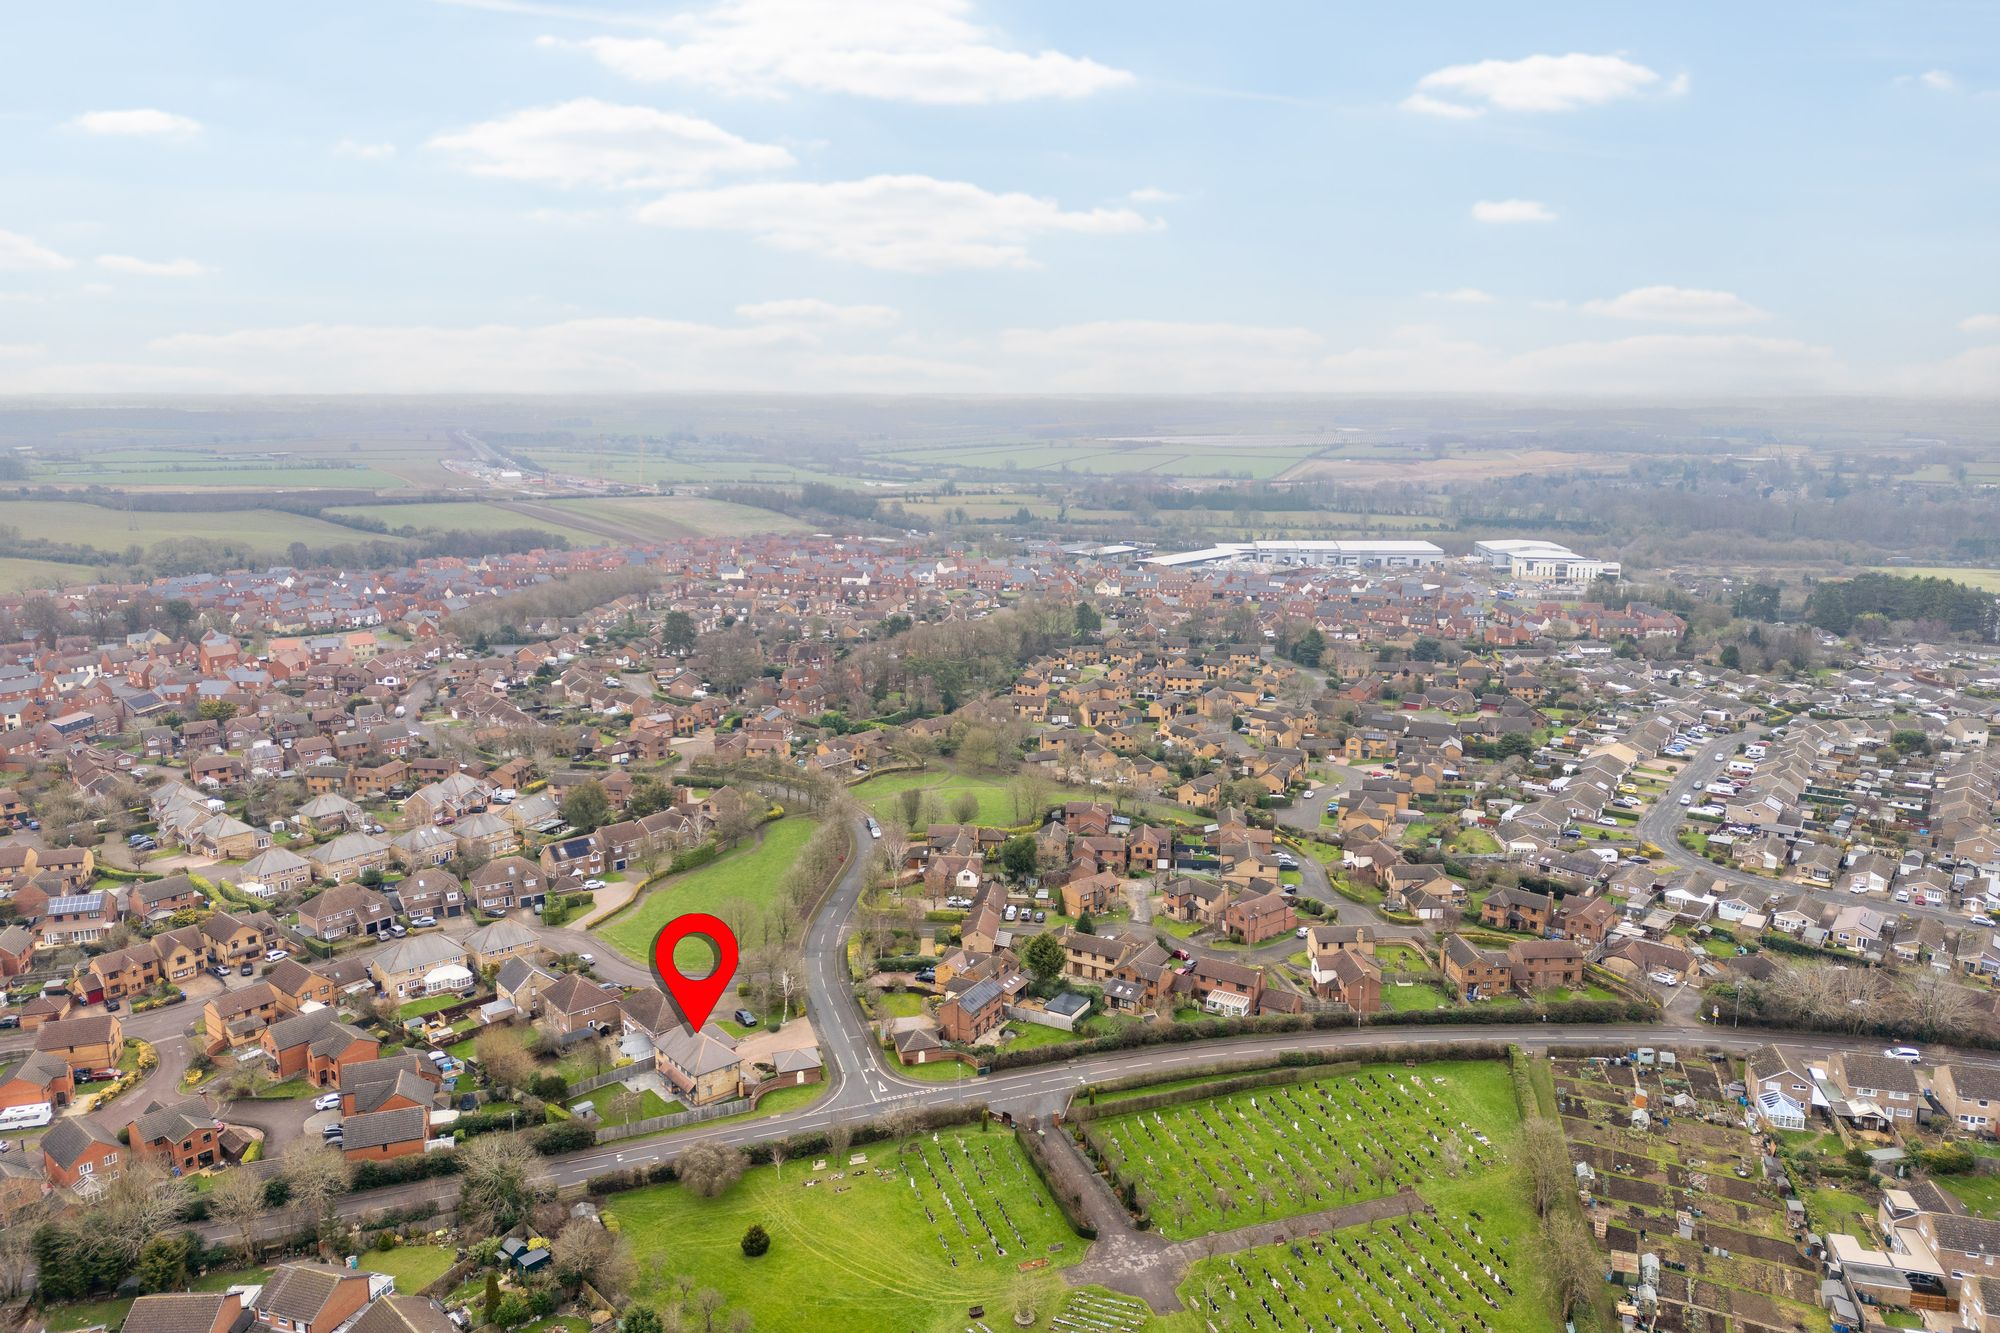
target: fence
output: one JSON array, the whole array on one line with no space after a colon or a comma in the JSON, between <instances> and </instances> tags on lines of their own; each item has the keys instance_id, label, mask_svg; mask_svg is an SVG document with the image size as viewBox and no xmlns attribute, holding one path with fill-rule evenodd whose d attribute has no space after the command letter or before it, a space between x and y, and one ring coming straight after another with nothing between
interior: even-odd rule
<instances>
[{"instance_id":1,"label":"fence","mask_svg":"<svg viewBox=\"0 0 2000 1333\"><path fill-rule=\"evenodd\" d=\"M622 1125L602 1128L597 1131L597 1141L601 1144L658 1132L683 1128L753 1110L753 1102L746 1098L712 1104L678 1113L629 1122Z\"/></svg>"},{"instance_id":2,"label":"fence","mask_svg":"<svg viewBox=\"0 0 2000 1333\"><path fill-rule=\"evenodd\" d=\"M656 1066L656 1056L648 1055L602 1073L582 1079L574 1080L569 1083L569 1092L572 1097L599 1089L638 1074L653 1071Z\"/></svg>"}]
</instances>

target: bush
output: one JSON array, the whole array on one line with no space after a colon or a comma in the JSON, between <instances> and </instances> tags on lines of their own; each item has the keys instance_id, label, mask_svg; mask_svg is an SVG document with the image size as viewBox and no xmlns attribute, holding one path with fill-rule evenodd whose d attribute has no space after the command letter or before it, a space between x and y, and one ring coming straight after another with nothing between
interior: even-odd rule
<instances>
[{"instance_id":1,"label":"bush","mask_svg":"<svg viewBox=\"0 0 2000 1333\"><path fill-rule=\"evenodd\" d=\"M567 1079L558 1073L537 1074L531 1081L528 1090L535 1096L547 1102L560 1102L567 1099L569 1087Z\"/></svg>"},{"instance_id":2,"label":"bush","mask_svg":"<svg viewBox=\"0 0 2000 1333\"><path fill-rule=\"evenodd\" d=\"M1951 1175L1972 1173L1976 1168L1976 1157L1968 1146L1960 1142L1952 1142L1932 1148L1918 1147L1913 1154L1920 1164L1933 1173Z\"/></svg>"},{"instance_id":3,"label":"bush","mask_svg":"<svg viewBox=\"0 0 2000 1333\"><path fill-rule=\"evenodd\" d=\"M548 1125L536 1131L531 1140L534 1150L544 1156L555 1156L588 1148L596 1144L596 1129L586 1122L572 1120Z\"/></svg>"},{"instance_id":4,"label":"bush","mask_svg":"<svg viewBox=\"0 0 2000 1333\"><path fill-rule=\"evenodd\" d=\"M502 1328L514 1328L529 1322L533 1316L527 1303L520 1295L510 1292L503 1292L489 1310L490 1321Z\"/></svg>"},{"instance_id":5,"label":"bush","mask_svg":"<svg viewBox=\"0 0 2000 1333\"><path fill-rule=\"evenodd\" d=\"M393 1231L385 1230L378 1234L374 1242L374 1248L379 1251L387 1252L396 1248L398 1242L397 1237Z\"/></svg>"},{"instance_id":6,"label":"bush","mask_svg":"<svg viewBox=\"0 0 2000 1333\"><path fill-rule=\"evenodd\" d=\"M761 1225L753 1223L745 1232L740 1243L743 1254L747 1257L754 1258L760 1257L767 1253L771 1244L769 1235Z\"/></svg>"}]
</instances>

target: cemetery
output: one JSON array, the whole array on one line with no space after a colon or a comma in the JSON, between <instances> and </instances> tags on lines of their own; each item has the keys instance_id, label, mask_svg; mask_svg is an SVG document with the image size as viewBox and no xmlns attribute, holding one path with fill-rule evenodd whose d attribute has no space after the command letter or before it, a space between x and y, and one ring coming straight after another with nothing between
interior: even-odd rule
<instances>
[{"instance_id":1,"label":"cemetery","mask_svg":"<svg viewBox=\"0 0 2000 1333\"><path fill-rule=\"evenodd\" d=\"M1054 1312L1069 1296L1059 1271L1083 1258L1085 1249L1032 1169L1012 1132L971 1126L753 1168L716 1199L703 1199L678 1184L652 1186L616 1196L607 1209L639 1253L664 1257L643 1276L634 1297L658 1303L684 1279L722 1291L729 1307L746 1310L760 1329L810 1326L822 1333L965 1327L967 1309L982 1305L1006 1321L1017 1307ZM768 1254L748 1259L738 1241L752 1222L763 1226L772 1238Z\"/></svg>"},{"instance_id":2,"label":"cemetery","mask_svg":"<svg viewBox=\"0 0 2000 1333\"><path fill-rule=\"evenodd\" d=\"M1783 1175L1766 1176L1758 1137L1743 1125L1741 1109L1726 1089L1736 1076L1726 1062L1662 1053L1662 1062L1650 1067L1604 1059L1556 1059L1553 1070L1560 1121L1593 1232L1606 1249L1606 1263L1636 1294L1641 1284L1641 1255L1657 1255L1658 1271L1644 1274L1656 1294L1658 1327L1665 1330L1728 1329L1735 1333L1792 1333L1827 1328L1827 1315L1817 1307L1818 1264L1806 1254L1802 1219L1788 1224Z\"/></svg>"},{"instance_id":3,"label":"cemetery","mask_svg":"<svg viewBox=\"0 0 2000 1333\"><path fill-rule=\"evenodd\" d=\"M1264 1330L1273 1333L1544 1333L1551 1327L1548 1300L1532 1247L1535 1230L1533 1212L1509 1172L1497 1181L1458 1181L1423 1187L1426 1211L1296 1238L1240 1253L1205 1258L1196 1263L1179 1289L1186 1311L1162 1323L1167 1328L1190 1331Z\"/></svg>"},{"instance_id":4,"label":"cemetery","mask_svg":"<svg viewBox=\"0 0 2000 1333\"><path fill-rule=\"evenodd\" d=\"M1503 1167L1520 1119L1506 1065L1498 1061L1467 1060L1407 1066L1385 1064L1090 1120L1084 1126L1086 1148L1110 1169L1114 1188L1141 1207L1165 1236L1184 1238L1391 1196L1436 1182L1485 1179L1495 1195L1514 1189Z\"/></svg>"}]
</instances>

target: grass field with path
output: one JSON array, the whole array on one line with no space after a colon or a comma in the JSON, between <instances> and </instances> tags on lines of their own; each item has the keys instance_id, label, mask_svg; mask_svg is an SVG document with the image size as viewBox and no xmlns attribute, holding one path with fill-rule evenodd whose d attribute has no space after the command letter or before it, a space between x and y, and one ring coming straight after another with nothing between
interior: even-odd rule
<instances>
[{"instance_id":1,"label":"grass field with path","mask_svg":"<svg viewBox=\"0 0 2000 1333\"><path fill-rule=\"evenodd\" d=\"M1017 1306L1052 1309L1061 1296L1060 1269L1081 1259L1084 1249L1038 1181L1011 1133L974 1127L861 1148L866 1165L807 1158L753 1170L717 1200L703 1200L674 1184L618 1195L606 1208L640 1253L659 1257L640 1278L634 1297L660 1308L679 1301L674 1279L684 1273L724 1294L728 1308L748 1311L759 1329L810 1326L819 1333L964 1329L969 1305L984 1304L992 1328L1009 1322ZM738 1242L751 1223L761 1224L773 1239L769 1253L758 1259L745 1258Z\"/></svg>"},{"instance_id":2,"label":"grass field with path","mask_svg":"<svg viewBox=\"0 0 2000 1333\"><path fill-rule=\"evenodd\" d=\"M1371 1199L1451 1174L1450 1155L1457 1153L1459 1171L1472 1176L1492 1173L1503 1161L1519 1123L1506 1067L1495 1060L1427 1064L1416 1070L1384 1065L1140 1113L1127 1113L1091 1122L1089 1133L1111 1160L1115 1178L1136 1183L1161 1233L1182 1238Z\"/></svg>"},{"instance_id":3,"label":"grass field with path","mask_svg":"<svg viewBox=\"0 0 2000 1333\"><path fill-rule=\"evenodd\" d=\"M934 798L935 812L919 822L950 822L956 819L951 807L961 794L970 792L980 804L972 822L989 827L1011 827L1033 825L1043 812L1017 808L1012 778L988 777L927 769L896 772L866 779L850 790L879 819L901 826L902 818L900 793L915 788ZM1047 797L1051 801L1113 801L1110 791L1082 786L1050 786ZM1168 818L1177 814L1186 817L1187 812L1162 802L1127 807L1135 817Z\"/></svg>"},{"instance_id":4,"label":"grass field with path","mask_svg":"<svg viewBox=\"0 0 2000 1333\"><path fill-rule=\"evenodd\" d=\"M616 917L592 927L590 931L635 962L650 964L653 940L668 921L683 914L701 912L728 916L719 909L738 900L748 905L756 921L777 909L783 876L814 831L816 822L794 815L764 826L760 841L747 842L708 865L661 881L645 892L636 905ZM676 954L676 962L685 969L707 967L707 949L699 941L687 940ZM753 925L747 936L753 940L761 934Z\"/></svg>"}]
</instances>

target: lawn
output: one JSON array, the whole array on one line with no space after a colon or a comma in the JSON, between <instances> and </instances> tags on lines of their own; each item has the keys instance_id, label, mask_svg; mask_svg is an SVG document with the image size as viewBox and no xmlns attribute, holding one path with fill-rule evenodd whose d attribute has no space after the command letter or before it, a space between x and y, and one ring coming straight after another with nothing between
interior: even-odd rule
<instances>
[{"instance_id":1,"label":"lawn","mask_svg":"<svg viewBox=\"0 0 2000 1333\"><path fill-rule=\"evenodd\" d=\"M1087 1039L1083 1032L1067 1032L1060 1029L1039 1024L1015 1021L1008 1026L1013 1035L1003 1043L1003 1048L1009 1050L1020 1050L1063 1045Z\"/></svg>"},{"instance_id":2,"label":"lawn","mask_svg":"<svg viewBox=\"0 0 2000 1333\"><path fill-rule=\"evenodd\" d=\"M1489 1174L1498 1167L1518 1121L1507 1068L1497 1060L1428 1064L1415 1071L1383 1065L1139 1114L1128 1113L1089 1122L1089 1134L1113 1165L1114 1179L1135 1182L1162 1234L1182 1238L1376 1198L1444 1176ZM1462 1123L1486 1132L1494 1141L1482 1145Z\"/></svg>"},{"instance_id":3,"label":"lawn","mask_svg":"<svg viewBox=\"0 0 2000 1333\"><path fill-rule=\"evenodd\" d=\"M1008 778L975 776L946 771L920 770L892 773L870 778L850 790L878 818L902 825L901 792L914 789L925 792L927 801L918 823L956 821L953 805L961 794L971 794L978 803L972 822L988 827L1024 827L1037 823L1045 811L1029 809L1020 802L1016 785ZM1112 801L1110 791L1086 786L1049 786L1048 799L1052 802L1075 800ZM1186 816L1187 812L1171 804L1151 803L1126 807L1132 815L1161 819Z\"/></svg>"},{"instance_id":4,"label":"lawn","mask_svg":"<svg viewBox=\"0 0 2000 1333\"><path fill-rule=\"evenodd\" d=\"M662 1309L679 1303L677 1276L723 1292L728 1309L746 1311L760 1329L799 1327L802 1301L810 1293L810 1324L820 1333L963 1329L969 1305L986 1305L986 1323L998 1329L1020 1306L1051 1310L1064 1290L1057 1270L1081 1259L1085 1246L1067 1227L1009 1132L960 1129L893 1144L868 1144L863 1168L831 1160L817 1173L810 1158L754 1169L717 1200L703 1200L673 1184L618 1195L606 1208L640 1253L657 1257L637 1283L635 1297ZM744 1258L738 1242L750 1223L761 1224L771 1236L771 1250L759 1259Z\"/></svg>"},{"instance_id":5,"label":"lawn","mask_svg":"<svg viewBox=\"0 0 2000 1333\"><path fill-rule=\"evenodd\" d=\"M890 1050L885 1052L885 1058L891 1071L905 1078L928 1082L953 1082L969 1080L978 1077L976 1069L956 1059L933 1060L919 1064L905 1064Z\"/></svg>"},{"instance_id":6,"label":"lawn","mask_svg":"<svg viewBox=\"0 0 2000 1333\"><path fill-rule=\"evenodd\" d=\"M425 1245L406 1245L388 1251L370 1250L360 1256L359 1267L363 1270L386 1274L395 1278L397 1293L412 1296L444 1275L454 1261L454 1250L443 1246Z\"/></svg>"},{"instance_id":7,"label":"lawn","mask_svg":"<svg viewBox=\"0 0 2000 1333\"><path fill-rule=\"evenodd\" d=\"M1406 986L1386 982L1381 988L1381 998L1384 1009L1393 1012L1403 1012L1416 1010L1430 1010L1451 1002L1450 997L1437 986L1429 983L1416 983Z\"/></svg>"},{"instance_id":8,"label":"lawn","mask_svg":"<svg viewBox=\"0 0 2000 1333\"><path fill-rule=\"evenodd\" d=\"M815 830L816 822L802 817L789 817L764 826L759 842L746 843L706 866L663 880L645 893L636 906L590 930L631 960L650 965L654 938L670 920L683 914L701 912L720 914L725 904L745 903L758 921L776 909L784 875ZM708 967L707 947L697 939L687 939L676 951L676 963L684 969L697 970Z\"/></svg>"},{"instance_id":9,"label":"lawn","mask_svg":"<svg viewBox=\"0 0 2000 1333\"><path fill-rule=\"evenodd\" d=\"M876 1005L882 1017L909 1017L920 1016L923 1011L923 996L913 992L886 992L876 998Z\"/></svg>"},{"instance_id":10,"label":"lawn","mask_svg":"<svg viewBox=\"0 0 2000 1333\"><path fill-rule=\"evenodd\" d=\"M1875 1210L1867 1201L1845 1190L1830 1188L1806 1190L1802 1198L1814 1229L1823 1234L1830 1232L1860 1233L1864 1222L1873 1218ZM1940 1179L1939 1184L1949 1188L1951 1181Z\"/></svg>"},{"instance_id":11,"label":"lawn","mask_svg":"<svg viewBox=\"0 0 2000 1333\"><path fill-rule=\"evenodd\" d=\"M441 994L405 1003L398 1009L398 1016L402 1019L407 1019L437 1012L462 1002L465 997L457 994Z\"/></svg>"},{"instance_id":12,"label":"lawn","mask_svg":"<svg viewBox=\"0 0 2000 1333\"><path fill-rule=\"evenodd\" d=\"M1408 944L1379 944L1374 955L1379 966L1386 971L1422 971L1428 969L1428 965L1420 951Z\"/></svg>"},{"instance_id":13,"label":"lawn","mask_svg":"<svg viewBox=\"0 0 2000 1333\"><path fill-rule=\"evenodd\" d=\"M2000 1219L2000 1175L1968 1174L1935 1177L1936 1183L1964 1203L1973 1214L1990 1219Z\"/></svg>"},{"instance_id":14,"label":"lawn","mask_svg":"<svg viewBox=\"0 0 2000 1333\"><path fill-rule=\"evenodd\" d=\"M630 1114L621 1114L616 1108L617 1099L626 1091L621 1085L611 1085L571 1101L567 1105L573 1112L579 1102L591 1102L597 1115L596 1123L602 1126L614 1126L684 1111L686 1107L680 1103L668 1101L650 1089L641 1090L638 1103Z\"/></svg>"}]
</instances>

